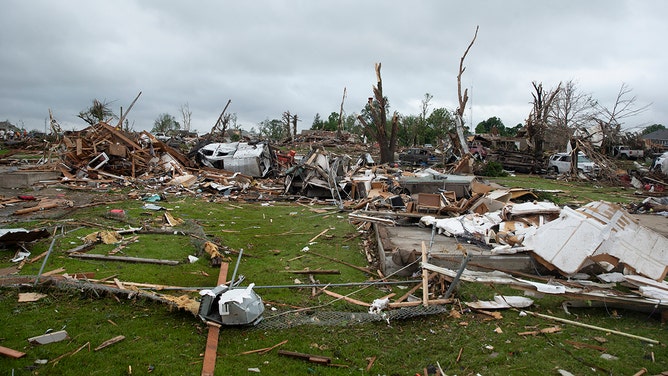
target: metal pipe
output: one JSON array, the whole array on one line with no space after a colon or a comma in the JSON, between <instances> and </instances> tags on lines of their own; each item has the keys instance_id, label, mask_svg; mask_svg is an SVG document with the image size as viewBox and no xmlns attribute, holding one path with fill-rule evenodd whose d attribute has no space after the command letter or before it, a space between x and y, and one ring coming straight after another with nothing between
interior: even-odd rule
<instances>
[{"instance_id":1,"label":"metal pipe","mask_svg":"<svg viewBox=\"0 0 668 376\"><path fill-rule=\"evenodd\" d=\"M232 285L233 284L234 284L236 277L237 272L240 262L243 252L243 248L240 248L238 257L233 273L230 284L231 287Z\"/></svg>"},{"instance_id":2,"label":"metal pipe","mask_svg":"<svg viewBox=\"0 0 668 376\"><path fill-rule=\"evenodd\" d=\"M59 226L56 226L56 228L54 228L54 231L52 241L45 257L38 274L36 278L33 286L36 286L38 283L41 275L44 269L50 254L51 254L53 248L56 240L57 238L56 233Z\"/></svg>"},{"instance_id":3,"label":"metal pipe","mask_svg":"<svg viewBox=\"0 0 668 376\"><path fill-rule=\"evenodd\" d=\"M386 282L382 281L376 282L371 281L367 282L334 283L322 284L306 284L286 285L282 285L254 286L254 289L265 289L288 288L306 288L341 287L349 287L373 285L393 285L404 284L421 283L422 280L409 280L405 281L390 281ZM213 287L163 287L159 290L202 290L213 289ZM139 289L146 290L152 290L156 288L144 287L139 287Z\"/></svg>"},{"instance_id":4,"label":"metal pipe","mask_svg":"<svg viewBox=\"0 0 668 376\"><path fill-rule=\"evenodd\" d=\"M452 292L455 288L458 283L460 278L468 263L471 258L470 254L467 252L457 273L450 285L443 298L444 299L448 299Z\"/></svg>"}]
</instances>

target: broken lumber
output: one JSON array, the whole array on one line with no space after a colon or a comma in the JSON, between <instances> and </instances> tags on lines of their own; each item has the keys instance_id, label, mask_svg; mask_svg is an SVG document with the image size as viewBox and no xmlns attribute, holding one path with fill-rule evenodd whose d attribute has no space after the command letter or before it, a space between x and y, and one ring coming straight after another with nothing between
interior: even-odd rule
<instances>
[{"instance_id":1,"label":"broken lumber","mask_svg":"<svg viewBox=\"0 0 668 376\"><path fill-rule=\"evenodd\" d=\"M165 265L169 265L173 266L179 264L179 261L173 260L165 260L157 259L143 258L120 256L109 256L93 254L87 254L73 253L68 255L70 257L107 261L121 261L135 263L144 263Z\"/></svg>"},{"instance_id":2,"label":"broken lumber","mask_svg":"<svg viewBox=\"0 0 668 376\"><path fill-rule=\"evenodd\" d=\"M9 348L2 346L0 346L0 354L11 358L17 359L22 357L26 355L25 353Z\"/></svg>"},{"instance_id":3,"label":"broken lumber","mask_svg":"<svg viewBox=\"0 0 668 376\"><path fill-rule=\"evenodd\" d=\"M47 203L28 208L16 210L13 214L14 215L19 215L31 213L33 212L46 210L58 207L60 205L57 203Z\"/></svg>"},{"instance_id":4,"label":"broken lumber","mask_svg":"<svg viewBox=\"0 0 668 376\"><path fill-rule=\"evenodd\" d=\"M97 351L107 347L121 341L125 339L125 336L121 335L119 335L104 342L94 349L94 351Z\"/></svg>"},{"instance_id":5,"label":"broken lumber","mask_svg":"<svg viewBox=\"0 0 668 376\"><path fill-rule=\"evenodd\" d=\"M284 350L279 350L277 354L288 357L296 358L309 361L310 362L320 364L324 364L326 365L331 363L331 358L329 357L309 354L290 351Z\"/></svg>"}]
</instances>

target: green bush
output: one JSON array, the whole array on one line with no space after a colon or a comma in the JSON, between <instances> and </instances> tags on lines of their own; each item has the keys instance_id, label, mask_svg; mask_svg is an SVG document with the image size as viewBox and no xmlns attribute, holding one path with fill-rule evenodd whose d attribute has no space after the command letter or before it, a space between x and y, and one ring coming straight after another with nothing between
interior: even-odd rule
<instances>
[{"instance_id":1,"label":"green bush","mask_svg":"<svg viewBox=\"0 0 668 376\"><path fill-rule=\"evenodd\" d=\"M494 161L489 161L483 165L480 174L484 176L495 177L503 177L508 175L506 171L504 171L502 164Z\"/></svg>"}]
</instances>

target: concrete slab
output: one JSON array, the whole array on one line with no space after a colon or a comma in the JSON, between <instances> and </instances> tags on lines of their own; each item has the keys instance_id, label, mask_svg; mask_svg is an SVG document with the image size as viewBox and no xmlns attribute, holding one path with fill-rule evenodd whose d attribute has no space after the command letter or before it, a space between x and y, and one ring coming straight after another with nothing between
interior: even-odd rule
<instances>
[{"instance_id":1,"label":"concrete slab","mask_svg":"<svg viewBox=\"0 0 668 376\"><path fill-rule=\"evenodd\" d=\"M13 172L3 172L0 181L0 188L7 188L11 189L16 188L27 188L40 181L49 180L59 180L62 176L62 172L50 171L17 171Z\"/></svg>"}]
</instances>

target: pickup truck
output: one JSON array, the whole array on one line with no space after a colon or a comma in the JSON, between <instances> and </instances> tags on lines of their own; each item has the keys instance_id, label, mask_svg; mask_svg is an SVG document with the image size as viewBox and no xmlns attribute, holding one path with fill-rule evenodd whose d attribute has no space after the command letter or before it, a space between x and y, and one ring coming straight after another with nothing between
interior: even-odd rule
<instances>
[{"instance_id":1,"label":"pickup truck","mask_svg":"<svg viewBox=\"0 0 668 376\"><path fill-rule=\"evenodd\" d=\"M627 146L620 145L613 147L613 156L623 159L638 159L644 157L644 150L638 150L632 149Z\"/></svg>"},{"instance_id":2,"label":"pickup truck","mask_svg":"<svg viewBox=\"0 0 668 376\"><path fill-rule=\"evenodd\" d=\"M428 150L423 148L410 148L403 152L399 154L399 162L404 165L429 165L434 164L438 162L438 158L434 155Z\"/></svg>"}]
</instances>

